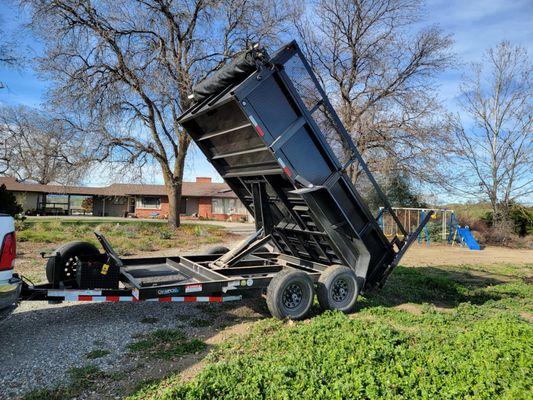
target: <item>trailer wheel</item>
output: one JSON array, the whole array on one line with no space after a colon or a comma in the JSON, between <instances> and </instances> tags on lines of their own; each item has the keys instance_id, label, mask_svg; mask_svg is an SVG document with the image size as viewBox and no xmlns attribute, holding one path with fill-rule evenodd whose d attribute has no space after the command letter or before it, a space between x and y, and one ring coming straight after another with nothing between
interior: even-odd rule
<instances>
[{"instance_id":1,"label":"trailer wheel","mask_svg":"<svg viewBox=\"0 0 533 400\"><path fill-rule=\"evenodd\" d=\"M216 246L211 248L206 251L206 254L213 255L221 255L226 253L230 250L227 247L223 246Z\"/></svg>"},{"instance_id":2,"label":"trailer wheel","mask_svg":"<svg viewBox=\"0 0 533 400\"><path fill-rule=\"evenodd\" d=\"M300 320L306 317L312 305L314 297L314 287L313 282L309 276L304 272L291 269L284 269L275 275L268 286L267 291L267 305L270 312L275 318L282 319Z\"/></svg>"},{"instance_id":3,"label":"trailer wheel","mask_svg":"<svg viewBox=\"0 0 533 400\"><path fill-rule=\"evenodd\" d=\"M49 258L46 267L46 275L49 283L53 283L55 276L59 278L56 281L68 282L70 284L75 284L76 274L77 257L84 255L95 255L99 254L99 250L91 243L80 241L72 241L60 247L55 251L59 254L59 259L56 263L56 257Z\"/></svg>"},{"instance_id":4,"label":"trailer wheel","mask_svg":"<svg viewBox=\"0 0 533 400\"><path fill-rule=\"evenodd\" d=\"M327 268L320 276L317 287L317 295L319 303L323 309L330 310L338 310L347 313L354 309L359 291L359 287L355 273L351 268L341 265L334 265Z\"/></svg>"}]
</instances>

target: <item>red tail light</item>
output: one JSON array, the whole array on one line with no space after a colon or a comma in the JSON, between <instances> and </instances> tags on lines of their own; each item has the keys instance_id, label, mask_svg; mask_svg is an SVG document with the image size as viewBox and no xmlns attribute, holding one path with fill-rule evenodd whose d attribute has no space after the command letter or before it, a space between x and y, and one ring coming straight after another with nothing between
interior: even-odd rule
<instances>
[{"instance_id":1,"label":"red tail light","mask_svg":"<svg viewBox=\"0 0 533 400\"><path fill-rule=\"evenodd\" d=\"M14 266L16 255L16 242L15 231L7 234L4 238L2 245L0 249L1 250L0 257L0 270L5 270L12 269Z\"/></svg>"}]
</instances>

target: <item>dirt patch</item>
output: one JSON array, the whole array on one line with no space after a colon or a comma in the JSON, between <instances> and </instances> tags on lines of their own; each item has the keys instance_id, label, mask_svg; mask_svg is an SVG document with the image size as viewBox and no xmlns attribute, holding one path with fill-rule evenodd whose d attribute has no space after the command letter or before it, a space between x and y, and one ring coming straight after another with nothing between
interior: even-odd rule
<instances>
[{"instance_id":1,"label":"dirt patch","mask_svg":"<svg viewBox=\"0 0 533 400\"><path fill-rule=\"evenodd\" d=\"M36 243L28 242L17 242L17 255L15 268L15 272L23 275L34 283L39 283L46 280L45 268L47 260L41 257L40 252L51 253L61 244Z\"/></svg>"},{"instance_id":2,"label":"dirt patch","mask_svg":"<svg viewBox=\"0 0 533 400\"><path fill-rule=\"evenodd\" d=\"M466 265L509 264L533 264L533 250L521 249L514 249L499 247L493 247L489 246L480 251L473 251L463 247L457 246L450 246L439 244L433 244L428 247L424 245L413 244L402 259L401 264L407 266L411 266L415 267L422 266L448 266Z\"/></svg>"},{"instance_id":3,"label":"dirt patch","mask_svg":"<svg viewBox=\"0 0 533 400\"><path fill-rule=\"evenodd\" d=\"M399 310L404 311L416 315L422 315L424 311L424 306L420 304L408 303L403 303L393 307ZM445 313L449 313L453 312L453 308L443 303L439 303L431 305L436 311Z\"/></svg>"},{"instance_id":4,"label":"dirt patch","mask_svg":"<svg viewBox=\"0 0 533 400\"><path fill-rule=\"evenodd\" d=\"M418 304L409 303L405 303L397 306L394 308L404 311L417 315L421 315L423 310L422 311L422 306Z\"/></svg>"},{"instance_id":5,"label":"dirt patch","mask_svg":"<svg viewBox=\"0 0 533 400\"><path fill-rule=\"evenodd\" d=\"M209 338L204 342L210 346L214 346L223 343L232 337L237 336L241 336L249 333L251 327L254 322L246 322L233 326L229 327ZM202 370L206 364L206 363L203 357L198 361L182 371L179 375L180 381L185 382L195 378Z\"/></svg>"},{"instance_id":6,"label":"dirt patch","mask_svg":"<svg viewBox=\"0 0 533 400\"><path fill-rule=\"evenodd\" d=\"M533 323L533 314L526 312L521 312L520 315L522 318L531 323Z\"/></svg>"}]
</instances>

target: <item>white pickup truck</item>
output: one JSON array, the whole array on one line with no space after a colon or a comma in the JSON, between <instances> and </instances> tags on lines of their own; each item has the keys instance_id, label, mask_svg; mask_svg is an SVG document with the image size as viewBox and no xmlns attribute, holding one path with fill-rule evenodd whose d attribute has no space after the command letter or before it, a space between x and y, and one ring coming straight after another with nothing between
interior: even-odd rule
<instances>
[{"instance_id":1,"label":"white pickup truck","mask_svg":"<svg viewBox=\"0 0 533 400\"><path fill-rule=\"evenodd\" d=\"M16 257L16 241L14 220L11 216L4 214L0 214L0 320L9 314L16 306L20 294L22 283L21 279L13 275L13 271Z\"/></svg>"}]
</instances>

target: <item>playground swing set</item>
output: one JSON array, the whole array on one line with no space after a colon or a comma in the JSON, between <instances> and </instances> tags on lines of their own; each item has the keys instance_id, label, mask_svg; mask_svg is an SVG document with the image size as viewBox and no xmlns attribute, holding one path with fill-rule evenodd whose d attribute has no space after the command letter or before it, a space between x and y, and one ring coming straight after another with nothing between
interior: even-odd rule
<instances>
[{"instance_id":1,"label":"playground swing set","mask_svg":"<svg viewBox=\"0 0 533 400\"><path fill-rule=\"evenodd\" d=\"M403 221L403 225L407 228L407 232L413 232L419 225L420 221L423 221L431 211L432 213L430 220L433 226L440 226L440 235L441 239L451 246L456 245L465 246L472 250L481 250L481 247L472 234L468 226L460 226L456 216L454 210L446 209L414 208L406 207L392 207L399 220ZM382 208L380 208L379 215L379 224L385 236L392 237L395 235L401 235L391 216ZM427 224L420 231L417 238L419 244L425 243L427 247L430 246L431 240L430 226Z\"/></svg>"}]
</instances>

